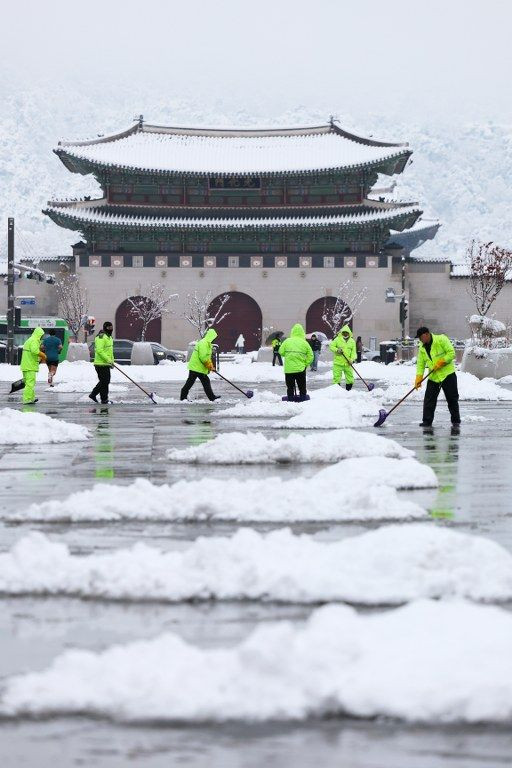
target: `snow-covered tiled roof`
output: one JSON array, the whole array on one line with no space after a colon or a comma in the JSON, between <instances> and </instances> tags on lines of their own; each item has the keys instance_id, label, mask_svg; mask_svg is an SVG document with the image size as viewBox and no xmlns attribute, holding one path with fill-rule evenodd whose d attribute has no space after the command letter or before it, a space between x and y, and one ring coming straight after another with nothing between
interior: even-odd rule
<instances>
[{"instance_id":1,"label":"snow-covered tiled roof","mask_svg":"<svg viewBox=\"0 0 512 768\"><path fill-rule=\"evenodd\" d=\"M366 139L347 133L333 124L311 128L276 130L227 130L170 128L138 124L124 132L83 142L63 142L54 150L62 159L73 158L98 165L148 171L199 174L255 174L296 173L359 167L396 159L400 170L411 153L406 144L392 144Z\"/></svg>"},{"instance_id":2,"label":"snow-covered tiled roof","mask_svg":"<svg viewBox=\"0 0 512 768\"><path fill-rule=\"evenodd\" d=\"M192 229L216 229L273 228L315 226L344 226L394 221L420 214L421 211L417 205L403 206L397 209L380 209L363 213L297 217L296 216L269 218L199 218L142 216L104 212L101 207L97 208L78 207L57 205L49 205L44 212L52 217L64 217L85 224L92 224L131 227L150 227Z\"/></svg>"}]
</instances>

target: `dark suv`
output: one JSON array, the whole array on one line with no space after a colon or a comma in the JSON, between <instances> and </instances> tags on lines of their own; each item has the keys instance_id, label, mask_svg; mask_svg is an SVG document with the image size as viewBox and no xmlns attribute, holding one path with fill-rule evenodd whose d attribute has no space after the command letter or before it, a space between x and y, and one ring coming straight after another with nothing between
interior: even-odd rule
<instances>
[{"instance_id":1,"label":"dark suv","mask_svg":"<svg viewBox=\"0 0 512 768\"><path fill-rule=\"evenodd\" d=\"M114 339L113 345L114 359L118 365L131 365L131 355L134 342L130 340L122 339ZM153 355L154 365L158 364L163 357L157 354L153 348ZM91 361L94 359L94 341L89 346Z\"/></svg>"}]
</instances>

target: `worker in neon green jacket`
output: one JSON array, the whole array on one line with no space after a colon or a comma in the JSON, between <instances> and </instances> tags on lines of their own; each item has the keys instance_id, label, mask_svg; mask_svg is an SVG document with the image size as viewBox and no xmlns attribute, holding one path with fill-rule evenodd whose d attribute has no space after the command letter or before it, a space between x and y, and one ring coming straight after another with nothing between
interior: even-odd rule
<instances>
[{"instance_id":1,"label":"worker in neon green jacket","mask_svg":"<svg viewBox=\"0 0 512 768\"><path fill-rule=\"evenodd\" d=\"M46 356L41 349L41 344L44 333L42 327L36 327L31 335L23 345L23 349L20 367L23 375L24 386L23 393L23 404L34 404L39 400L35 396L35 389L36 375L39 369L39 364L46 361Z\"/></svg>"},{"instance_id":2,"label":"worker in neon green jacket","mask_svg":"<svg viewBox=\"0 0 512 768\"><path fill-rule=\"evenodd\" d=\"M351 329L348 325L344 325L329 346L334 355L333 364L333 383L340 385L344 376L347 392L352 389L354 380L354 371L350 364L356 360L357 356L356 346Z\"/></svg>"},{"instance_id":3,"label":"worker in neon green jacket","mask_svg":"<svg viewBox=\"0 0 512 768\"><path fill-rule=\"evenodd\" d=\"M212 357L213 353L213 342L217 337L217 333L213 328L209 328L206 332L203 338L197 342L188 364L189 374L187 379L181 391L180 400L186 400L190 390L197 378L201 381L206 395L211 402L221 398L214 394L208 377L209 373L215 369Z\"/></svg>"},{"instance_id":4,"label":"worker in neon green jacket","mask_svg":"<svg viewBox=\"0 0 512 768\"><path fill-rule=\"evenodd\" d=\"M114 366L113 337L113 326L110 321L106 321L103 325L103 329L98 334L95 339L94 344L95 355L94 356L94 365L98 378L98 383L89 395L89 398L96 402L99 393L102 405L109 403L109 387L111 376L111 370Z\"/></svg>"},{"instance_id":5,"label":"worker in neon green jacket","mask_svg":"<svg viewBox=\"0 0 512 768\"><path fill-rule=\"evenodd\" d=\"M284 370L287 389L287 395L285 399L292 401L304 401L310 399L307 393L306 374L306 369L313 361L314 357L312 349L305 337L305 332L303 326L298 323L292 327L290 336L282 342L279 351L280 355L284 358ZM297 387L300 395L296 396L295 388Z\"/></svg>"},{"instance_id":6,"label":"worker in neon green jacket","mask_svg":"<svg viewBox=\"0 0 512 768\"><path fill-rule=\"evenodd\" d=\"M423 326L418 329L416 336L419 340L419 347L417 359L415 386L419 390L426 368L429 372L423 406L423 419L420 426L430 427L433 423L438 396L442 388L445 395L453 426L457 428L461 421L459 407L459 399L455 366L455 350L448 337L443 334L431 334L428 328Z\"/></svg>"}]
</instances>

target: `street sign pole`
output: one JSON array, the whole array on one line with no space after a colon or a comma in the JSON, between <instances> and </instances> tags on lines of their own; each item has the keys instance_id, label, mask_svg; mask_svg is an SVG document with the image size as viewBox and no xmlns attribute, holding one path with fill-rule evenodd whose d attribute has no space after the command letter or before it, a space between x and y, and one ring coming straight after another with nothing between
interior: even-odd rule
<instances>
[{"instance_id":1,"label":"street sign pole","mask_svg":"<svg viewBox=\"0 0 512 768\"><path fill-rule=\"evenodd\" d=\"M14 295L14 218L8 218L8 264L7 287L7 338L6 361L11 365L17 363L14 359L14 324L15 326Z\"/></svg>"}]
</instances>

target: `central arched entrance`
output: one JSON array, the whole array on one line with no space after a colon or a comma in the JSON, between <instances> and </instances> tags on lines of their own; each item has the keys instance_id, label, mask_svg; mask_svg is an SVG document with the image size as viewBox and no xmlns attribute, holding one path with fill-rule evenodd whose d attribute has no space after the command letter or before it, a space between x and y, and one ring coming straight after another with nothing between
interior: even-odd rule
<instances>
[{"instance_id":1,"label":"central arched entrance","mask_svg":"<svg viewBox=\"0 0 512 768\"><path fill-rule=\"evenodd\" d=\"M134 341L141 341L143 322L139 319L134 317L131 313L132 306L128 298L119 305L116 311L115 318L115 337L121 339L126 339ZM160 317L149 322L146 329L145 341L161 342L161 317ZM150 298L139 296L134 296L129 299L138 302L142 301L151 302Z\"/></svg>"},{"instance_id":2,"label":"central arched entrance","mask_svg":"<svg viewBox=\"0 0 512 768\"><path fill-rule=\"evenodd\" d=\"M214 316L224 296L230 297L221 309L220 316L225 315L221 320L213 325L218 335L216 342L221 352L230 352L235 350L235 343L241 333L245 339L245 352L254 351L261 347L262 329L262 312L256 301L247 294L235 291L229 291L221 294L213 299L208 308L208 313L210 317Z\"/></svg>"},{"instance_id":3,"label":"central arched entrance","mask_svg":"<svg viewBox=\"0 0 512 768\"><path fill-rule=\"evenodd\" d=\"M333 325L339 329L344 324L343 317L348 317L352 314L348 305L341 301L337 304L337 299L332 296L325 296L314 301L307 310L306 319L306 333L321 332L325 333L328 338L333 338L334 334L331 326ZM352 317L347 323L352 329ZM331 320L330 324L323 318L326 316Z\"/></svg>"}]
</instances>

